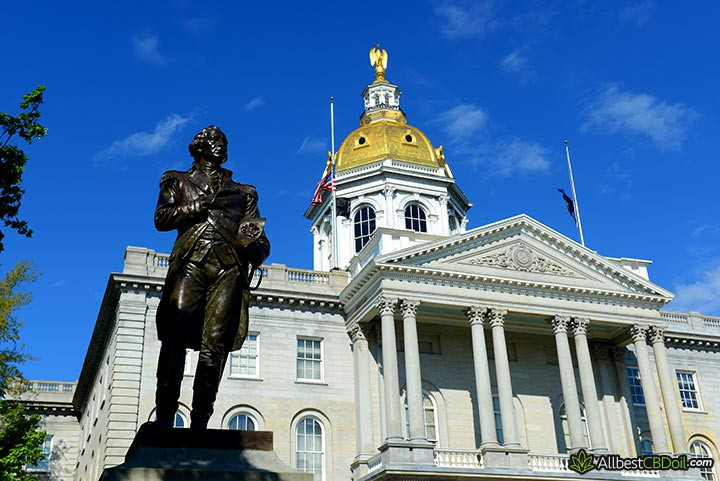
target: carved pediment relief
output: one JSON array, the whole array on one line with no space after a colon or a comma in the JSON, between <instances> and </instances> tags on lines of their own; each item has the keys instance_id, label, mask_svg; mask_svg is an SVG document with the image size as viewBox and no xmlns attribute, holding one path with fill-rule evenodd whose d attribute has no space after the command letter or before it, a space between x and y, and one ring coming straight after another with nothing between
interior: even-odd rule
<instances>
[{"instance_id":1,"label":"carved pediment relief","mask_svg":"<svg viewBox=\"0 0 720 481\"><path fill-rule=\"evenodd\" d=\"M577 273L567 268L535 251L523 243L519 243L501 251L469 259L459 264L466 264L516 270L521 271L533 272L571 277L580 277Z\"/></svg>"}]
</instances>

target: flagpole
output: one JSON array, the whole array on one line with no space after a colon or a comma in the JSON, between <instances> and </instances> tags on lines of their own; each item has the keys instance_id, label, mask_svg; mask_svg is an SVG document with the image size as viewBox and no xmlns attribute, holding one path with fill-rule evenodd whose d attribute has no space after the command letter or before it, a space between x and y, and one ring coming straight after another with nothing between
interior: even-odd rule
<instances>
[{"instance_id":1,"label":"flagpole","mask_svg":"<svg viewBox=\"0 0 720 481\"><path fill-rule=\"evenodd\" d=\"M579 231L581 243L584 247L585 245L582 227L580 215L580 211L577 197L575 187L574 180L570 158L568 140L564 141L568 165L569 173L572 192L574 204L575 213L577 221L577 226Z\"/></svg>"},{"instance_id":2,"label":"flagpole","mask_svg":"<svg viewBox=\"0 0 720 481\"><path fill-rule=\"evenodd\" d=\"M332 263L332 267L339 267L338 256L337 224L336 187L331 189L332 195L332 255L333 259ZM335 146L334 123L334 98L330 96L330 111L331 133L331 168L332 175L331 186L336 185L335 158Z\"/></svg>"}]
</instances>

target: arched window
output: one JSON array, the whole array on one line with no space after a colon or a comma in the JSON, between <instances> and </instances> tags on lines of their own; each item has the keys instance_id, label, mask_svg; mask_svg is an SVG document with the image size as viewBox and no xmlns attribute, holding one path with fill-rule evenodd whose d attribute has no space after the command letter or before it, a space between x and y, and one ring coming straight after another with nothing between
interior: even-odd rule
<instances>
[{"instance_id":1,"label":"arched window","mask_svg":"<svg viewBox=\"0 0 720 481\"><path fill-rule=\"evenodd\" d=\"M695 440L689 445L690 453L697 457L708 458L713 458L712 451L709 446L701 441ZM716 481L717 478L714 465L711 467L705 467L699 468L701 476L706 480L711 481Z\"/></svg>"},{"instance_id":2,"label":"arched window","mask_svg":"<svg viewBox=\"0 0 720 481\"><path fill-rule=\"evenodd\" d=\"M324 438L322 425L315 417L307 417L300 420L296 428L296 460L295 467L299 470L313 473L314 481L322 481L324 477Z\"/></svg>"},{"instance_id":3,"label":"arched window","mask_svg":"<svg viewBox=\"0 0 720 481\"><path fill-rule=\"evenodd\" d=\"M427 228L426 215L424 209L420 206L416 204L409 204L405 209L405 223L406 229L410 229L419 232L427 232Z\"/></svg>"},{"instance_id":4,"label":"arched window","mask_svg":"<svg viewBox=\"0 0 720 481\"><path fill-rule=\"evenodd\" d=\"M228 429L233 430L238 430L253 431L257 430L257 423L253 417L245 413L240 413L231 417L228 423Z\"/></svg>"},{"instance_id":5,"label":"arched window","mask_svg":"<svg viewBox=\"0 0 720 481\"><path fill-rule=\"evenodd\" d=\"M373 233L376 229L376 221L375 212L373 208L369 206L362 206L355 214L353 219L354 229L355 252L359 252L370 239Z\"/></svg>"},{"instance_id":6,"label":"arched window","mask_svg":"<svg viewBox=\"0 0 720 481\"><path fill-rule=\"evenodd\" d=\"M569 428L565 404L563 403L560 409L560 417L566 450L571 447ZM585 409L581 402L580 408L581 410L581 419L584 443L587 448L592 448L590 441L589 431L587 421Z\"/></svg>"},{"instance_id":7,"label":"arched window","mask_svg":"<svg viewBox=\"0 0 720 481\"><path fill-rule=\"evenodd\" d=\"M437 433L436 410L433 401L428 394L423 393L423 409L424 417L425 435L428 440L433 441L437 441ZM410 429L409 426L409 413L407 395L404 396L405 414L406 437L409 438Z\"/></svg>"},{"instance_id":8,"label":"arched window","mask_svg":"<svg viewBox=\"0 0 720 481\"><path fill-rule=\"evenodd\" d=\"M178 428L184 428L188 425L186 421L185 416L178 411L175 415L173 427ZM154 421L157 419L154 409L151 415L151 419Z\"/></svg>"}]
</instances>

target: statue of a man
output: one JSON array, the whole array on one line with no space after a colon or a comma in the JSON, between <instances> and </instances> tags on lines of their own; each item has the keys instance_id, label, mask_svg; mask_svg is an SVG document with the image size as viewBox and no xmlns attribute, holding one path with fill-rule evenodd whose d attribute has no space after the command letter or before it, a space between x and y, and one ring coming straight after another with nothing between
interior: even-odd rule
<instances>
[{"instance_id":1,"label":"statue of a man","mask_svg":"<svg viewBox=\"0 0 720 481\"><path fill-rule=\"evenodd\" d=\"M254 187L234 182L231 177L232 173L220 167L227 159L227 137L217 126L210 126L200 131L188 147L194 161L188 172L170 171L163 174L160 183L160 193L154 217L156 228L161 231L178 230L178 235L170 257L170 264L156 317L158 336L162 343L158 363L156 399L156 423L162 426L173 426L178 403L187 347L200 351L194 382L191 421L191 429L206 429L229 352L240 348L247 334L250 293L249 267L259 267L269 254L270 245L263 231L257 204L258 196ZM252 239L242 233L240 227L258 218Z\"/></svg>"}]
</instances>

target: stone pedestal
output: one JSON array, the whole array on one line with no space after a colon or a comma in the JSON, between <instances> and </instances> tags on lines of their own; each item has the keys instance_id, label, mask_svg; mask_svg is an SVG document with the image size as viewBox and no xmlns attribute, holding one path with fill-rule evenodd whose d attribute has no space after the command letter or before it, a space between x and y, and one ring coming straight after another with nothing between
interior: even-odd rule
<instances>
[{"instance_id":1,"label":"stone pedestal","mask_svg":"<svg viewBox=\"0 0 720 481\"><path fill-rule=\"evenodd\" d=\"M519 447L505 446L487 446L481 447L481 451L483 459L484 467L489 468L509 468L528 469L528 450Z\"/></svg>"},{"instance_id":2,"label":"stone pedestal","mask_svg":"<svg viewBox=\"0 0 720 481\"><path fill-rule=\"evenodd\" d=\"M104 470L99 481L227 481L312 481L312 474L299 472L284 464L273 451L273 432L221 430L194 431L187 429L158 427L152 423L142 425L128 451L123 464Z\"/></svg>"}]
</instances>

